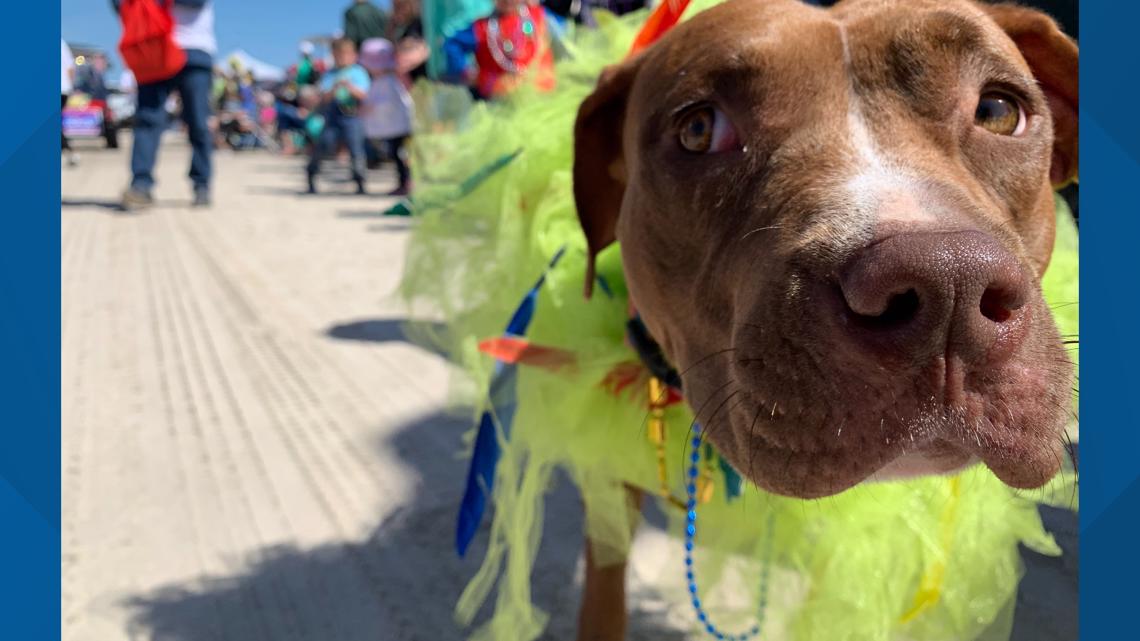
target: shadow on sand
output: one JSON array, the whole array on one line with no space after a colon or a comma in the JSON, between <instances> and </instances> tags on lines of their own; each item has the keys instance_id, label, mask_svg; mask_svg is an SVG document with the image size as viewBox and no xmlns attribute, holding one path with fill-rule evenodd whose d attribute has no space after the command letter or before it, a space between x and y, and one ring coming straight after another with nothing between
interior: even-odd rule
<instances>
[{"instance_id":1,"label":"shadow on sand","mask_svg":"<svg viewBox=\"0 0 1140 641\"><path fill-rule=\"evenodd\" d=\"M406 342L414 345L422 349L427 349L422 341L413 340L408 334L409 328L405 319L365 319L347 322L334 325L326 330L326 335L332 338L340 340L376 343ZM441 324L423 322L420 329L434 336L442 336L445 330L445 326Z\"/></svg>"},{"instance_id":2,"label":"shadow on sand","mask_svg":"<svg viewBox=\"0 0 1140 641\"><path fill-rule=\"evenodd\" d=\"M123 210L119 201L109 200L83 199L61 199L61 207L65 209L70 208L95 208L108 210L115 213L127 213Z\"/></svg>"},{"instance_id":3,"label":"shadow on sand","mask_svg":"<svg viewBox=\"0 0 1140 641\"><path fill-rule=\"evenodd\" d=\"M486 523L465 558L457 558L453 546L455 515L466 471L464 464L453 463L452 451L440 452L440 442L457 443L468 422L436 414L406 426L380 446L396 453L417 477L415 497L372 531L368 539L308 549L281 547L261 550L248 559L248 567L240 573L135 596L124 604L131 610L131 638L167 641L262 640L320 641L458 641L470 634L455 622L452 610L464 586L477 570L486 549ZM566 479L558 479L548 497L544 538L533 571L533 600L551 617L543 640L573 639L580 591L577 568L582 542L581 512L576 492ZM631 639L650 641L683 641L683 635L656 627L652 613L631 612ZM485 607L476 622L485 621L491 610Z\"/></svg>"}]
</instances>

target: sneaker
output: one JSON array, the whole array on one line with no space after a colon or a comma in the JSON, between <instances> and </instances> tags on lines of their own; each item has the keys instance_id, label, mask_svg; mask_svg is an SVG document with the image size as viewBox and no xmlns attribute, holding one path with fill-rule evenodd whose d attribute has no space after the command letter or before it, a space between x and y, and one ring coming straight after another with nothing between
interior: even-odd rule
<instances>
[{"instance_id":1,"label":"sneaker","mask_svg":"<svg viewBox=\"0 0 1140 641\"><path fill-rule=\"evenodd\" d=\"M191 207L202 208L209 207L211 204L210 194L208 188L202 187L198 188L195 188Z\"/></svg>"},{"instance_id":2,"label":"sneaker","mask_svg":"<svg viewBox=\"0 0 1140 641\"><path fill-rule=\"evenodd\" d=\"M358 179L356 182L356 195L366 195L367 193L364 181Z\"/></svg>"},{"instance_id":3,"label":"sneaker","mask_svg":"<svg viewBox=\"0 0 1140 641\"><path fill-rule=\"evenodd\" d=\"M387 196L398 197L407 196L410 192L409 188L405 185L401 185L386 194Z\"/></svg>"},{"instance_id":4,"label":"sneaker","mask_svg":"<svg viewBox=\"0 0 1140 641\"><path fill-rule=\"evenodd\" d=\"M315 180L315 176L309 176L308 179L307 189L305 193L311 195L317 194L317 190Z\"/></svg>"},{"instance_id":5,"label":"sneaker","mask_svg":"<svg viewBox=\"0 0 1140 641\"><path fill-rule=\"evenodd\" d=\"M133 211L148 208L154 204L154 199L150 192L145 192L132 187L126 190L123 195L121 201L121 206L124 211Z\"/></svg>"},{"instance_id":6,"label":"sneaker","mask_svg":"<svg viewBox=\"0 0 1140 641\"><path fill-rule=\"evenodd\" d=\"M69 167L74 167L78 166L80 159L80 155L76 151L69 150L67 154L67 163Z\"/></svg>"}]
</instances>

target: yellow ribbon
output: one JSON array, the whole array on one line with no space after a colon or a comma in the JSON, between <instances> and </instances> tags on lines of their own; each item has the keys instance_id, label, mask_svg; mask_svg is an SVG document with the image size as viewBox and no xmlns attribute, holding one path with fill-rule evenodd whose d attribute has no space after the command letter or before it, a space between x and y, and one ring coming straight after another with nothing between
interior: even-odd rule
<instances>
[{"instance_id":1,"label":"yellow ribbon","mask_svg":"<svg viewBox=\"0 0 1140 641\"><path fill-rule=\"evenodd\" d=\"M936 604L941 596L945 577L946 563L954 540L954 530L961 494L959 475L949 479L950 495L940 519L940 534L943 554L927 568L922 577L912 605L900 618L900 622L905 625Z\"/></svg>"},{"instance_id":2,"label":"yellow ribbon","mask_svg":"<svg viewBox=\"0 0 1140 641\"><path fill-rule=\"evenodd\" d=\"M676 507L683 510L688 509L685 501L673 495L668 478L666 455L666 447L667 435L664 415L665 401L668 391L665 385L656 377L650 377L648 387L649 404L650 412L648 428L648 439L655 445L659 486L658 494ZM708 459L696 482L697 488L696 499L701 505L709 502L713 496L714 484L711 459Z\"/></svg>"}]
</instances>

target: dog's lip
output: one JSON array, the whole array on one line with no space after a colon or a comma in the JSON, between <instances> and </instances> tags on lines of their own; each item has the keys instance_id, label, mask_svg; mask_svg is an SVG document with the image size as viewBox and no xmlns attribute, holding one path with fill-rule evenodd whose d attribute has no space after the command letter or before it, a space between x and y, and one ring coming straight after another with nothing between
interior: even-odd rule
<instances>
[{"instance_id":1,"label":"dog's lip","mask_svg":"<svg viewBox=\"0 0 1140 641\"><path fill-rule=\"evenodd\" d=\"M855 443L841 443L838 447L810 449L782 446L761 430L752 431L751 447L753 452L745 455L744 463L749 467L741 470L761 487L770 492L805 499L821 498L843 492L866 481L895 480L930 474L949 474L980 461L1008 486L1027 489L1039 487L1055 475L1061 466L1061 458L1035 439L1020 438L1011 431L1003 431L1004 438L996 441L990 436L958 431L946 423L921 432L912 431L876 442L869 447ZM822 483L818 477L809 483L801 481L806 474L818 475L826 470Z\"/></svg>"},{"instance_id":2,"label":"dog's lip","mask_svg":"<svg viewBox=\"0 0 1140 641\"><path fill-rule=\"evenodd\" d=\"M1011 430L998 430L990 433L975 435L976 439L966 438L957 439L954 444L977 457L1003 482L1012 487L1024 489L1038 488L1045 484L1063 468L1062 438L1025 438Z\"/></svg>"},{"instance_id":3,"label":"dog's lip","mask_svg":"<svg viewBox=\"0 0 1140 641\"><path fill-rule=\"evenodd\" d=\"M868 463L873 473L892 464L901 457L914 454L929 454L936 455L944 453L976 455L972 451L957 442L946 438L945 429L937 432L921 434L917 432L910 432L894 437L888 436L875 444L873 451L877 456L866 457L873 460ZM847 443L840 443L833 447L824 446L813 448L791 447L774 442L771 436L758 431L754 435L760 442L752 445L762 447L770 452L795 457L821 459L843 457L854 457L867 452L860 452L857 446Z\"/></svg>"},{"instance_id":4,"label":"dog's lip","mask_svg":"<svg viewBox=\"0 0 1140 641\"><path fill-rule=\"evenodd\" d=\"M765 429L737 423L737 429L747 429L752 452L744 455L744 473L765 489L775 493L807 499L820 498L840 493L865 481L900 479L929 474L949 474L975 463L983 463L1007 485L1024 488L1039 487L1056 473L1041 444L1032 439L1019 438L1015 430L1000 430L1000 440L957 427L928 408L900 425L896 422L886 428L880 440L878 428L871 425L872 421L847 425L842 431L854 434L863 429L875 435L873 439L841 438L821 440L809 447L800 442L788 445ZM816 473L827 469L827 479L823 482L801 483L796 481L807 472Z\"/></svg>"},{"instance_id":5,"label":"dog's lip","mask_svg":"<svg viewBox=\"0 0 1140 641\"><path fill-rule=\"evenodd\" d=\"M913 411L888 417L886 412L867 411L866 415L875 417L862 420L834 420L829 418L809 419L804 424L792 418L803 413L792 410L798 403L762 400L763 396L750 395L756 410L733 418L744 417L746 421L733 424L746 429L751 438L771 450L787 453L825 456L849 454L866 445L868 440L864 437L861 442L853 442L852 438L858 434L871 433L883 437L875 442L876 450L894 456L929 447L936 442L947 442L948 425L938 419L930 407L915 406ZM787 435L819 434L809 445L809 439L797 438L783 438L770 429L777 425L785 424L790 420L796 423Z\"/></svg>"},{"instance_id":6,"label":"dog's lip","mask_svg":"<svg viewBox=\"0 0 1140 641\"><path fill-rule=\"evenodd\" d=\"M817 499L841 493L872 477L882 467L878 461L860 460L837 453L829 455L822 455L818 453L807 453L764 447L757 451L757 457L750 457L748 461L754 471L767 465L776 473L755 475L746 473L757 485L768 492L800 499ZM820 464L828 458L838 459L835 466L831 466L825 482L821 482L817 473L810 483L800 482L802 474L789 475L790 470L810 470L817 472L828 467Z\"/></svg>"},{"instance_id":7,"label":"dog's lip","mask_svg":"<svg viewBox=\"0 0 1140 641\"><path fill-rule=\"evenodd\" d=\"M934 474L950 474L983 461L980 457L956 444L937 437L921 444L902 444L887 446L870 456L858 455L851 449L833 452L802 452L776 446L770 447L765 443L758 458L762 466L765 459L771 459L776 475L763 474L753 480L756 484L770 492L807 500L822 498L839 494L866 482L903 480ZM834 464L825 482L799 483L790 480L786 472L794 467L800 470L814 470L829 469L825 464L830 458ZM758 464L752 469L761 469ZM995 474L1004 479L995 469Z\"/></svg>"}]
</instances>

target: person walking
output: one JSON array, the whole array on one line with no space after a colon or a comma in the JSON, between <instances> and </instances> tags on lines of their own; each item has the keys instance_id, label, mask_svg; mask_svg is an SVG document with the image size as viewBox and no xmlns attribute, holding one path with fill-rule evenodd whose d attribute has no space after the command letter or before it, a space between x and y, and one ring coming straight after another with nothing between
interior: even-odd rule
<instances>
[{"instance_id":1,"label":"person walking","mask_svg":"<svg viewBox=\"0 0 1140 641\"><path fill-rule=\"evenodd\" d=\"M359 52L364 41L371 38L384 38L386 35L389 16L369 0L356 0L344 13L343 27L344 37L352 41L357 51Z\"/></svg>"},{"instance_id":2,"label":"person walking","mask_svg":"<svg viewBox=\"0 0 1140 641\"><path fill-rule=\"evenodd\" d=\"M174 23L174 41L186 52L186 64L176 75L169 79L151 83L140 83L138 87L131 166L132 179L120 202L125 211L147 208L153 204L154 173L161 136L169 123L165 106L172 93L177 92L181 97L182 117L188 128L190 142L193 150L189 174L193 189L193 207L210 206L210 194L212 141L208 125L212 79L213 58L217 48L214 27L214 9L212 0L172 0L171 13ZM112 0L117 13L124 0Z\"/></svg>"},{"instance_id":3,"label":"person walking","mask_svg":"<svg viewBox=\"0 0 1140 641\"><path fill-rule=\"evenodd\" d=\"M75 65L73 52L65 41L61 39L61 111L66 108L70 94L74 91L75 73ZM61 153L66 154L68 165L73 166L78 164L78 154L71 148L65 132L61 125Z\"/></svg>"}]
</instances>

